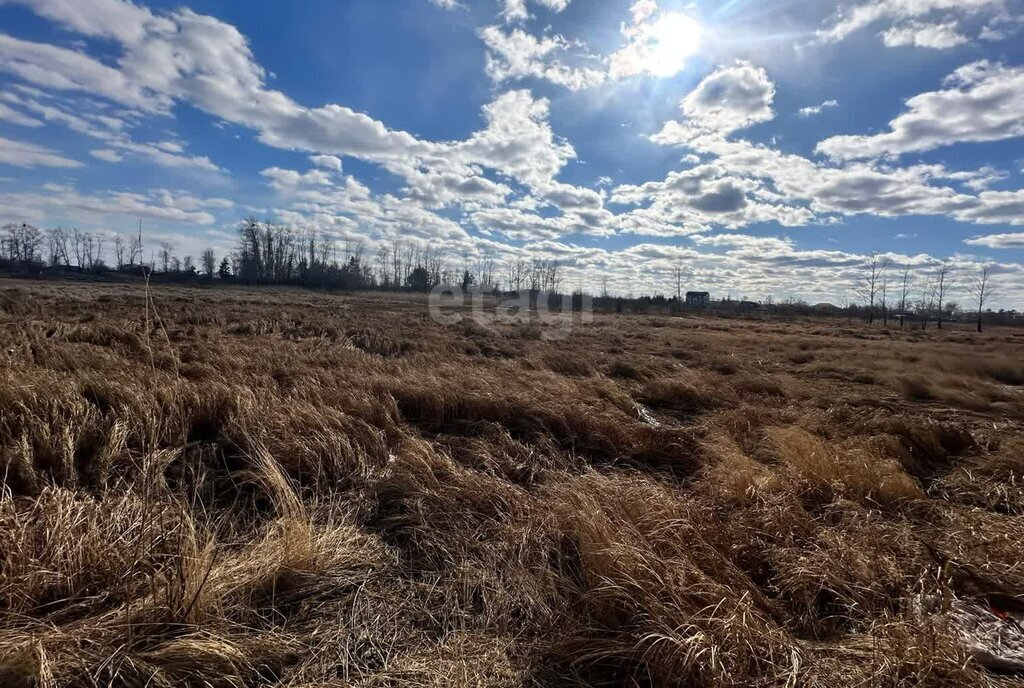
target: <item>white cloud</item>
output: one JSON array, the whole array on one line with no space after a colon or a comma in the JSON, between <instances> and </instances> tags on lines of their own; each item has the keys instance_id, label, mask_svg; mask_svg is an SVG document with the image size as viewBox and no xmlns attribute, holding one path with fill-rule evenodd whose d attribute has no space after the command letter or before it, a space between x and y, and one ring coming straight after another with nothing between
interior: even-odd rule
<instances>
[{"instance_id":1,"label":"white cloud","mask_svg":"<svg viewBox=\"0 0 1024 688\"><path fill-rule=\"evenodd\" d=\"M718 227L737 229L754 223L773 221L786 226L802 226L814 221L814 214L805 208L788 203L786 199L766 193L763 185L751 176L734 174L719 164L708 164L686 170L669 172L664 181L650 181L640 185L622 185L612 190L611 201L618 204L643 206L616 220L628 232L653 235L673 235L706 232Z\"/></svg>"},{"instance_id":2,"label":"white cloud","mask_svg":"<svg viewBox=\"0 0 1024 688\"><path fill-rule=\"evenodd\" d=\"M1002 181L1008 178L1009 174L1004 171L998 170L988 164L976 170L971 170L956 172L943 171L945 172L935 174L939 178L952 180L962 182L966 187L979 192L984 190L994 183Z\"/></svg>"},{"instance_id":3,"label":"white cloud","mask_svg":"<svg viewBox=\"0 0 1024 688\"><path fill-rule=\"evenodd\" d=\"M867 214L892 217L907 215L944 215L967 223L1024 225L1024 191L988 191L987 186L1005 176L989 166L979 170L951 171L940 165L920 165L902 168L854 163L842 167L820 164L797 155L784 154L766 146L726 139L735 127L770 116L771 88L764 87L762 77L752 78L748 64L741 70L748 73L738 82L752 85L733 89L733 78L725 79L725 86L705 90L705 80L684 101L684 108L691 116L682 122L669 122L650 140L663 145L681 145L703 154L706 164L689 170L670 173L664 181L615 188L611 200L622 203L652 202L646 213L671 224L687 220L705 226L740 227L766 218L784 225L830 220L842 215ZM991 67L983 63L957 70L956 82L968 84L984 83L991 75ZM936 182L942 180L958 181L978 194L964 193ZM695 206L694 200L710 194L706 206ZM713 209L723 214L710 223L707 217Z\"/></svg>"},{"instance_id":4,"label":"white cloud","mask_svg":"<svg viewBox=\"0 0 1024 688\"><path fill-rule=\"evenodd\" d=\"M690 239L699 245L719 247L723 246L736 248L784 251L792 250L793 246L792 240L785 238L755 236L742 234L719 234L715 235L693 235Z\"/></svg>"},{"instance_id":5,"label":"white cloud","mask_svg":"<svg viewBox=\"0 0 1024 688\"><path fill-rule=\"evenodd\" d=\"M217 199L213 206L207 206L205 201L186 194L177 194L164 190L157 190L146 193L126 192L105 192L97 194L85 194L68 185L47 184L38 192L28 192L0 194L0 216L22 218L28 221L45 220L65 223L98 222L107 220L132 225L140 218L209 225L215 221L215 217L201 207L223 207L222 199Z\"/></svg>"},{"instance_id":6,"label":"white cloud","mask_svg":"<svg viewBox=\"0 0 1024 688\"><path fill-rule=\"evenodd\" d=\"M1024 232L1008 233L982 235L973 237L964 241L965 244L980 246L999 249L1020 249L1024 248Z\"/></svg>"},{"instance_id":7,"label":"white cloud","mask_svg":"<svg viewBox=\"0 0 1024 688\"><path fill-rule=\"evenodd\" d=\"M305 173L300 173L294 170L284 169L277 167L272 167L261 170L260 174L270 180L270 184L276 189L281 190L294 188L303 185L319 185L324 186L332 184L332 177L328 171L321 169L312 169Z\"/></svg>"},{"instance_id":8,"label":"white cloud","mask_svg":"<svg viewBox=\"0 0 1024 688\"><path fill-rule=\"evenodd\" d=\"M960 142L996 141L1024 135L1024 67L1011 67L986 61L979 61L960 67L945 79L946 89L916 95L906 102L907 110L890 122L888 132L872 135L836 136L820 142L815 150L837 160L859 159L924 151Z\"/></svg>"},{"instance_id":9,"label":"white cloud","mask_svg":"<svg viewBox=\"0 0 1024 688\"><path fill-rule=\"evenodd\" d=\"M80 162L67 158L50 149L30 143L0 137L0 163L25 168L42 167L75 168L83 166Z\"/></svg>"},{"instance_id":10,"label":"white cloud","mask_svg":"<svg viewBox=\"0 0 1024 688\"><path fill-rule=\"evenodd\" d=\"M430 0L433 4L443 9L452 10L463 6L456 0Z\"/></svg>"},{"instance_id":11,"label":"white cloud","mask_svg":"<svg viewBox=\"0 0 1024 688\"><path fill-rule=\"evenodd\" d=\"M407 132L391 130L374 118L334 103L312 108L301 106L282 93L265 87L266 72L255 61L247 40L235 27L215 19L183 9L163 17L176 28L172 32L162 23L152 27L140 18L147 33L144 41L124 42L118 70L101 65L85 55L43 45L20 42L5 44L11 58L33 66L34 70L20 70L21 77L45 87L94 92L126 105L166 110L174 101L187 102L220 119L257 130L259 141L271 146L325 155L357 157L381 165L395 173L416 176L427 167L439 174L455 171L462 179L476 174L468 167L485 166L530 185L548 181L574 153L570 145L555 140L547 123L548 102L534 99L524 90L503 94L483 109L488 127L461 141L435 143L418 139ZM189 165L212 170L217 168L206 158L183 159L155 145L109 139L106 146L147 155L166 165ZM89 76L55 86L40 74L63 74L65 66L77 74L84 59ZM77 25L78 30L95 32L99 29ZM0 57L5 46L0 40Z\"/></svg>"},{"instance_id":12,"label":"white cloud","mask_svg":"<svg viewBox=\"0 0 1024 688\"><path fill-rule=\"evenodd\" d=\"M602 69L567 66L553 55L566 52L571 46L562 36L537 38L519 29L513 29L507 33L497 26L489 26L481 29L480 35L487 48L485 71L495 83L528 77L544 79L573 91L598 85L604 81L606 76Z\"/></svg>"},{"instance_id":13,"label":"white cloud","mask_svg":"<svg viewBox=\"0 0 1024 688\"><path fill-rule=\"evenodd\" d=\"M650 138L656 142L668 145L686 145L705 154L708 164L686 173L697 174L703 169L721 170L720 174L759 182L747 196L768 204L803 205L821 222L843 215L869 214L885 217L912 215L944 215L957 220L970 223L1024 225L1024 191L982 191L977 194L966 193L936 182L943 180L956 180L968 187L973 180L977 188L984 188L985 180L991 180L993 172L990 167L974 171L952 172L939 165L920 165L902 168L860 163L834 166L818 163L798 155L782 153L769 147L744 141L730 141L718 135L707 135L680 141L672 137L663 137L660 133ZM657 182L650 182L638 188L658 191ZM685 173L671 173L665 182L674 182L674 175ZM617 189L613 199L623 194Z\"/></svg>"},{"instance_id":14,"label":"white cloud","mask_svg":"<svg viewBox=\"0 0 1024 688\"><path fill-rule=\"evenodd\" d=\"M60 104L48 104L7 92L0 96L39 116L47 122L60 123L77 132L102 141L109 148L115 148L122 153L132 153L146 157L161 166L171 168L188 168L211 172L215 172L219 169L205 156L182 155L183 147L176 142L166 141L154 143L142 143L132 140L128 134L122 131L125 126L124 120L88 111L91 105L84 98L70 99L50 98L52 102Z\"/></svg>"},{"instance_id":15,"label":"white cloud","mask_svg":"<svg viewBox=\"0 0 1024 688\"><path fill-rule=\"evenodd\" d=\"M997 14L1004 8L1005 0L869 0L853 7L852 9L840 8L828 27L817 32L818 40L825 43L841 41L856 32L873 25L885 22L892 22L898 25L909 20L916 20L928 17L938 21L931 26L940 26L953 23L955 18L967 14ZM898 41L901 35L898 29L893 38ZM921 43L892 43L896 45L917 44Z\"/></svg>"},{"instance_id":16,"label":"white cloud","mask_svg":"<svg viewBox=\"0 0 1024 688\"><path fill-rule=\"evenodd\" d=\"M640 24L653 15L658 11L657 1L653 0L636 0L631 6L630 11L634 25Z\"/></svg>"},{"instance_id":17,"label":"white cloud","mask_svg":"<svg viewBox=\"0 0 1024 688\"><path fill-rule=\"evenodd\" d=\"M574 91L597 86L609 80L619 80L640 75L671 77L684 69L688 60L699 51L702 38L702 27L693 17L681 12L660 12L655 0L637 0L630 9L632 22L620 25L624 44L607 57L589 54L585 45L577 41L569 41L560 35L535 36L517 28L507 31L497 26L487 26L479 31L487 49L485 70L495 83L529 77L546 80ZM513 1L512 19L525 19L525 3ZM549 4L555 10L569 3L552 0Z\"/></svg>"},{"instance_id":18,"label":"white cloud","mask_svg":"<svg viewBox=\"0 0 1024 688\"><path fill-rule=\"evenodd\" d=\"M820 113L829 108L833 108L838 106L838 101L834 100L827 100L818 105L805 107L798 110L798 115L805 118L820 114Z\"/></svg>"},{"instance_id":19,"label":"white cloud","mask_svg":"<svg viewBox=\"0 0 1024 688\"><path fill-rule=\"evenodd\" d=\"M342 160L336 156L330 155L314 155L309 158L312 164L323 169L339 172L342 170Z\"/></svg>"},{"instance_id":20,"label":"white cloud","mask_svg":"<svg viewBox=\"0 0 1024 688\"><path fill-rule=\"evenodd\" d=\"M502 14L506 21L522 21L528 19L530 16L527 9L527 0L503 0L503 9ZM529 0L533 3L556 13L563 11L570 4L571 0Z\"/></svg>"},{"instance_id":21,"label":"white cloud","mask_svg":"<svg viewBox=\"0 0 1024 688\"><path fill-rule=\"evenodd\" d=\"M4 2L29 6L38 14L83 34L115 39L126 44L139 43L152 31L173 31L173 25L165 19L154 16L148 9L140 7L129 1L118 0L2 0Z\"/></svg>"},{"instance_id":22,"label":"white cloud","mask_svg":"<svg viewBox=\"0 0 1024 688\"><path fill-rule=\"evenodd\" d=\"M31 117L21 112L14 110L0 102L0 120L4 120L16 125L30 127L38 127L44 125L41 121Z\"/></svg>"},{"instance_id":23,"label":"white cloud","mask_svg":"<svg viewBox=\"0 0 1024 688\"><path fill-rule=\"evenodd\" d=\"M776 88L763 68L756 67L748 62L737 61L733 66L721 67L703 79L681 102L681 108L685 118L682 122L668 122L654 139L658 143L683 143L695 137L711 134L725 136L737 130L773 119L774 114L772 107Z\"/></svg>"},{"instance_id":24,"label":"white cloud","mask_svg":"<svg viewBox=\"0 0 1024 688\"><path fill-rule=\"evenodd\" d=\"M557 140L548 122L549 102L545 99L535 99L529 91L519 90L504 93L483 108L487 124L486 128L473 134L467 140L453 143L448 148L449 154L454 153L457 159L480 164L497 170L506 176L517 179L531 186L537 186L551 181L568 161L576 157L575 149L567 142Z\"/></svg>"},{"instance_id":25,"label":"white cloud","mask_svg":"<svg viewBox=\"0 0 1024 688\"><path fill-rule=\"evenodd\" d=\"M104 161L112 163L117 163L122 161L123 157L115 151L110 149L95 149L90 151L90 155L95 158Z\"/></svg>"},{"instance_id":26,"label":"white cloud","mask_svg":"<svg viewBox=\"0 0 1024 688\"><path fill-rule=\"evenodd\" d=\"M883 42L888 47L911 46L938 49L949 49L969 42L968 38L960 33L956 22L952 21L940 24L922 23L913 21L907 23L891 27L883 33Z\"/></svg>"},{"instance_id":27,"label":"white cloud","mask_svg":"<svg viewBox=\"0 0 1024 688\"><path fill-rule=\"evenodd\" d=\"M21 40L0 33L0 69L13 74L29 82L45 88L64 91L77 91L103 96L123 104L151 111L166 111L171 101L168 97L150 92L143 84L129 78L120 70L106 65L83 53L51 45Z\"/></svg>"}]
</instances>

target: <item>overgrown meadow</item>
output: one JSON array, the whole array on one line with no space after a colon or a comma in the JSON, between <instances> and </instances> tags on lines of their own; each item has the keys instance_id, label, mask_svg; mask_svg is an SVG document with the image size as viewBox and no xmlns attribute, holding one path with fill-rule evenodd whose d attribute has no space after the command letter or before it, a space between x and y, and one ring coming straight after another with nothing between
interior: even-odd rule
<instances>
[{"instance_id":1,"label":"overgrown meadow","mask_svg":"<svg viewBox=\"0 0 1024 688\"><path fill-rule=\"evenodd\" d=\"M21 687L462 686L1013 686L1014 676L993 672L971 649L950 612L963 602L1011 608L1024 590L1024 331L902 330L846 321L788 322L599 314L562 338L547 338L543 322L432 321L424 302L393 296L337 296L297 290L5 282L0 293L0 686Z\"/></svg>"}]
</instances>

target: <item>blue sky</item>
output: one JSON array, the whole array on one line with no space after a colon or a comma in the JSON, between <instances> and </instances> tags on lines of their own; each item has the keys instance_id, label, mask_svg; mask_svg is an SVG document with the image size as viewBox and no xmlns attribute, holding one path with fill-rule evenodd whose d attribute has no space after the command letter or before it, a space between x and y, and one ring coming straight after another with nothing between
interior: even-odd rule
<instances>
[{"instance_id":1,"label":"blue sky","mask_svg":"<svg viewBox=\"0 0 1024 688\"><path fill-rule=\"evenodd\" d=\"M238 219L251 214L363 246L368 254L397 237L442 249L453 265L481 255L504 261L540 256L561 258L569 282L593 288L606 277L617 292L669 291L673 266L685 266L688 285L722 293L837 301L850 296L858 267L875 250L913 268L922 286L940 260L951 260L963 293L976 266L991 262L997 275L996 305L1024 306L1024 0L861 0L840 5L818 0L740 0L684 2L644 0L428 0L362 1L131 3L124 0L0 0L0 220L71 226L103 234L131 232L141 218L151 245L170 240L179 255L230 251Z\"/></svg>"}]
</instances>

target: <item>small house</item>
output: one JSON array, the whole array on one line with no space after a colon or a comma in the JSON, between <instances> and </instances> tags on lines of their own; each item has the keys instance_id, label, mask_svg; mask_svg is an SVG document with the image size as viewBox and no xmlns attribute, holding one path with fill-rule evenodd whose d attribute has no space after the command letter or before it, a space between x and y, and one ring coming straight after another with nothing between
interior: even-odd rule
<instances>
[{"instance_id":1,"label":"small house","mask_svg":"<svg viewBox=\"0 0 1024 688\"><path fill-rule=\"evenodd\" d=\"M685 303L687 307L694 308L706 308L710 303L710 296L708 292L688 291L685 296Z\"/></svg>"}]
</instances>

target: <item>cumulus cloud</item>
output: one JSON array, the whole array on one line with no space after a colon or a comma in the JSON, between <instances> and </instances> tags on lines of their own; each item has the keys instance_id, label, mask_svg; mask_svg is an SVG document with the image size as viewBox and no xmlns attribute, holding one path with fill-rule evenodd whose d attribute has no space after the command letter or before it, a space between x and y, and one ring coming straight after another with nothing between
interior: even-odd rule
<instances>
[{"instance_id":1,"label":"cumulus cloud","mask_svg":"<svg viewBox=\"0 0 1024 688\"><path fill-rule=\"evenodd\" d=\"M260 175L269 180L270 185L279 190L296 188L301 185L331 185L332 177L328 171L321 169L313 169L305 173L300 173L294 170L272 167L261 170Z\"/></svg>"},{"instance_id":2,"label":"cumulus cloud","mask_svg":"<svg viewBox=\"0 0 1024 688\"><path fill-rule=\"evenodd\" d=\"M546 122L548 103L520 90L500 95L483 109L488 127L458 142L430 142L388 127L378 120L337 103L308 108L266 85L266 72L255 60L247 39L231 24L183 8L151 21L150 14L120 0L103 0L124 8L123 22L133 22L146 39L137 41L133 32L119 28L114 34L77 16L52 14L68 28L90 35L120 38L123 52L115 70L83 54L47 45L0 38L0 57L10 57L2 65L29 82L49 89L93 93L122 104L150 111L167 111L173 102L186 102L224 121L252 128L263 144L322 155L351 156L376 163L399 175L454 174L462 179L475 176L472 167L489 167L529 185L548 181L574 153L570 145L555 140ZM185 158L152 145L106 136L106 146L149 156L168 166L189 165L215 170L216 166L206 158ZM546 5L555 10L567 4L553 0ZM82 127L82 132L97 136L97 129Z\"/></svg>"},{"instance_id":3,"label":"cumulus cloud","mask_svg":"<svg viewBox=\"0 0 1024 688\"><path fill-rule=\"evenodd\" d=\"M806 225L813 220L813 214L807 209L789 204L784 199L764 193L763 185L748 175L734 174L720 164L706 164L686 170L669 172L664 181L652 181L639 185L622 185L612 190L611 201L618 204L644 206L619 220L627 231L648 234L671 234L705 232L717 227L738 228L759 222L774 221L786 226ZM639 220L647 220L640 224L631 224Z\"/></svg>"},{"instance_id":4,"label":"cumulus cloud","mask_svg":"<svg viewBox=\"0 0 1024 688\"><path fill-rule=\"evenodd\" d=\"M684 143L696 137L708 135L726 136L734 131L774 119L772 105L775 94L775 86L764 69L743 61L738 61L734 65L719 68L702 80L682 101L680 105L685 120L679 122L668 122L653 139L657 142L668 144Z\"/></svg>"},{"instance_id":5,"label":"cumulus cloud","mask_svg":"<svg viewBox=\"0 0 1024 688\"><path fill-rule=\"evenodd\" d=\"M606 79L604 70L590 67L573 67L565 64L555 55L564 54L571 46L562 36L537 38L517 28L507 32L496 26L487 26L479 32L487 48L485 68L487 74L496 83L529 77L546 80L574 91L598 85Z\"/></svg>"},{"instance_id":6,"label":"cumulus cloud","mask_svg":"<svg viewBox=\"0 0 1024 688\"><path fill-rule=\"evenodd\" d=\"M0 164L4 164L24 168L45 167L68 168L75 168L83 166L80 162L68 158L50 149L26 142L0 137Z\"/></svg>"},{"instance_id":7,"label":"cumulus cloud","mask_svg":"<svg viewBox=\"0 0 1024 688\"><path fill-rule=\"evenodd\" d=\"M951 171L940 165L922 165L900 168L880 164L852 163L832 166L742 140L730 140L725 136L738 126L770 116L773 88L765 87L759 74L755 78L749 65L738 65L744 76L739 83L759 85L733 88L733 78L725 79L726 87L705 89L722 70L709 77L684 99L684 111L692 115L681 122L668 122L651 140L658 144L684 146L701 154L706 163L690 170L669 173L664 182L618 187L612 192L612 201L623 203L651 202L646 211L669 223L689 217L689 222L708 227L707 216L716 210L725 211L714 226L741 227L763 219L793 225L831 221L843 215L868 214L890 217L909 215L944 215L967 223L1024 225L1024 191L990 191L986 187L1004 176L989 166L976 170ZM957 70L956 83L967 85L986 83L992 76L992 66L977 64ZM963 192L942 181L955 181L977 193ZM713 180L715 194L703 201Z\"/></svg>"},{"instance_id":8,"label":"cumulus cloud","mask_svg":"<svg viewBox=\"0 0 1024 688\"><path fill-rule=\"evenodd\" d=\"M549 122L549 101L535 98L527 90L517 90L504 93L483 108L487 126L463 141L452 143L448 149L459 159L484 165L532 186L541 185L553 179L569 159L576 158L576 153L571 144L556 138Z\"/></svg>"},{"instance_id":9,"label":"cumulus cloud","mask_svg":"<svg viewBox=\"0 0 1024 688\"><path fill-rule=\"evenodd\" d=\"M330 155L312 155L309 159L314 166L327 170L338 172L342 170L342 160L336 156Z\"/></svg>"},{"instance_id":10,"label":"cumulus cloud","mask_svg":"<svg viewBox=\"0 0 1024 688\"><path fill-rule=\"evenodd\" d=\"M982 191L976 194L964 192L939 182L951 179L965 184L977 180L976 188L984 188L983 180L991 178L992 169L958 172L946 170L942 165L920 165L901 168L875 164L855 163L838 166L824 164L743 140L731 141L718 136L703 136L682 142L704 154L709 161L704 167L720 170L719 174L758 182L747 196L771 204L804 207L820 222L844 215L870 214L885 217L913 215L944 215L957 220L970 223L1024 225L1024 191ZM654 182L639 188L663 191ZM655 137L651 138L661 143L679 143ZM672 182L676 173L672 173L665 182ZM622 196L618 189L612 199Z\"/></svg>"},{"instance_id":11,"label":"cumulus cloud","mask_svg":"<svg viewBox=\"0 0 1024 688\"><path fill-rule=\"evenodd\" d=\"M908 100L905 111L889 123L889 131L873 135L836 136L819 142L816 151L838 160L859 159L929 150L959 142L995 141L1024 135L1024 67L1012 67L987 61L978 61L959 68L946 78L944 89L920 94Z\"/></svg>"}]
</instances>

